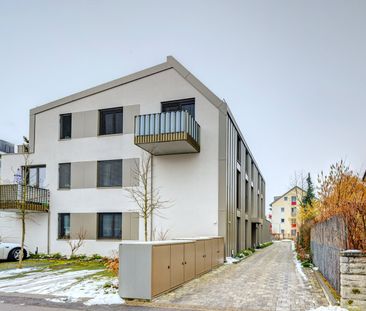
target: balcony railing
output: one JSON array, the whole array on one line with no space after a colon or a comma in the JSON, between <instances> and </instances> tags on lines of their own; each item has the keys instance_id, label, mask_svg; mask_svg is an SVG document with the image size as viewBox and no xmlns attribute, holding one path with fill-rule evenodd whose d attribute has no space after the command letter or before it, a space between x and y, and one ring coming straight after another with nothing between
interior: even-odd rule
<instances>
[{"instance_id":1,"label":"balcony railing","mask_svg":"<svg viewBox=\"0 0 366 311\"><path fill-rule=\"evenodd\" d=\"M4 185L0 185L0 209L5 210L18 211L23 209L27 211L48 212L49 208L49 190L35 187L31 186L25 186L17 184L8 184Z\"/></svg>"},{"instance_id":2,"label":"balcony railing","mask_svg":"<svg viewBox=\"0 0 366 311\"><path fill-rule=\"evenodd\" d=\"M135 144L154 155L174 154L185 153L194 153L200 151L200 126L188 112L184 111L178 111L174 112L159 113L135 116L135 136L134 140Z\"/></svg>"}]
</instances>

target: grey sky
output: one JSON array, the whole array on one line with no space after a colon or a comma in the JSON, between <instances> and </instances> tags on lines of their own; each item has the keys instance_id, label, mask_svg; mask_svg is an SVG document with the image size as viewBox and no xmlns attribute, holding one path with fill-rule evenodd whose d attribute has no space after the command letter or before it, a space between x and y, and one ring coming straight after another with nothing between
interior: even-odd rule
<instances>
[{"instance_id":1,"label":"grey sky","mask_svg":"<svg viewBox=\"0 0 366 311\"><path fill-rule=\"evenodd\" d=\"M267 182L267 205L273 197L287 190L294 170L310 171L315 178L317 173L343 157L358 171L366 168L366 145L365 141L366 113L366 1L345 0L261 1L147 1L0 1L0 92L0 138L20 144L22 135L28 135L28 113L31 108L165 61L166 55L173 55L191 71L217 95L228 102L254 155Z\"/></svg>"}]
</instances>

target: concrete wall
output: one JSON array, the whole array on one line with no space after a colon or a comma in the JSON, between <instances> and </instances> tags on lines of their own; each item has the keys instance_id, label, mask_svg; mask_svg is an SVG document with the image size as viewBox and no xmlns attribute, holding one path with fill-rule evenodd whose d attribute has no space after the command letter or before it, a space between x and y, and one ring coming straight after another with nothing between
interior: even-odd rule
<instances>
[{"instance_id":1,"label":"concrete wall","mask_svg":"<svg viewBox=\"0 0 366 311\"><path fill-rule=\"evenodd\" d=\"M340 261L340 280L341 306L349 309L350 310L359 311L366 310L366 254L364 253L352 251L345 251L341 252Z\"/></svg>"}]
</instances>

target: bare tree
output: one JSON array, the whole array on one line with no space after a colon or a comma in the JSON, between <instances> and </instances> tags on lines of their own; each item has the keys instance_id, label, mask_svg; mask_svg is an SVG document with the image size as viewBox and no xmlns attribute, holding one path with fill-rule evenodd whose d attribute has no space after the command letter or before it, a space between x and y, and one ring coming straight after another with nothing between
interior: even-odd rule
<instances>
[{"instance_id":1,"label":"bare tree","mask_svg":"<svg viewBox=\"0 0 366 311\"><path fill-rule=\"evenodd\" d=\"M151 181L152 157L149 153L149 155L144 155L141 160L141 164L136 163L136 167L132 172L135 176L137 182L137 186L126 188L126 190L134 202L137 204L139 216L144 220L144 238L146 242L148 239L148 222L151 218L153 214L159 215L159 211L163 209L168 208L169 201L162 200L160 193L158 188L153 189Z\"/></svg>"},{"instance_id":2,"label":"bare tree","mask_svg":"<svg viewBox=\"0 0 366 311\"><path fill-rule=\"evenodd\" d=\"M17 189L20 195L20 204L18 210L19 216L21 223L21 246L19 255L18 268L23 268L24 247L26 231L26 224L27 212L26 207L28 199L27 185L29 176L30 157L29 150L29 140L23 135L23 166L21 174L21 183L20 188Z\"/></svg>"},{"instance_id":3,"label":"bare tree","mask_svg":"<svg viewBox=\"0 0 366 311\"><path fill-rule=\"evenodd\" d=\"M169 229L163 230L165 229L161 228L159 230L156 228L154 228L153 232L154 240L163 241L167 240L168 238Z\"/></svg>"},{"instance_id":4,"label":"bare tree","mask_svg":"<svg viewBox=\"0 0 366 311\"><path fill-rule=\"evenodd\" d=\"M86 229L85 231L82 227L77 234L77 239L74 240L68 239L66 241L69 246L71 250L71 254L70 257L74 256L79 249L84 245L86 236Z\"/></svg>"}]
</instances>

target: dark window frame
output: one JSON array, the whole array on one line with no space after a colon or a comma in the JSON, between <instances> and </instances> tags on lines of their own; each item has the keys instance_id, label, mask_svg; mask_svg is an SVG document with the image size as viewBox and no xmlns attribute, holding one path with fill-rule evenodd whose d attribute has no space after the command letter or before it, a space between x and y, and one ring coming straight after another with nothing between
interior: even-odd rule
<instances>
[{"instance_id":1,"label":"dark window frame","mask_svg":"<svg viewBox=\"0 0 366 311\"><path fill-rule=\"evenodd\" d=\"M119 240L123 239L122 238L122 213L116 212L108 212L104 213L98 213L97 216L97 224L98 228L97 229L97 238L100 239ZM111 227L112 235L113 236L103 236L103 216L105 216L106 215L113 215L112 228ZM120 227L119 234L115 235L116 218L120 216Z\"/></svg>"},{"instance_id":2,"label":"dark window frame","mask_svg":"<svg viewBox=\"0 0 366 311\"><path fill-rule=\"evenodd\" d=\"M60 140L67 140L72 138L72 115L71 113L67 113L65 114L60 114L59 121L60 127L60 131L59 136ZM69 135L65 135L64 130L65 132L65 127L63 119L64 118L66 117L70 117L70 124Z\"/></svg>"},{"instance_id":3,"label":"dark window frame","mask_svg":"<svg viewBox=\"0 0 366 311\"><path fill-rule=\"evenodd\" d=\"M188 111L193 118L194 120L195 118L195 98L184 98L186 99L182 99L167 101L161 102L161 112L165 112L178 111ZM193 106L193 109L185 110L183 106L189 106L189 105ZM164 110L168 109L167 110L167 111Z\"/></svg>"},{"instance_id":4,"label":"dark window frame","mask_svg":"<svg viewBox=\"0 0 366 311\"><path fill-rule=\"evenodd\" d=\"M116 108L111 108L99 110L99 130L98 132L100 136L107 135L123 134L123 107L114 107ZM105 118L108 114L114 115L113 116L113 129L111 133L107 132L106 126L107 124ZM122 117L121 118L121 129L117 131L117 126L116 113L121 113Z\"/></svg>"},{"instance_id":5,"label":"dark window frame","mask_svg":"<svg viewBox=\"0 0 366 311\"><path fill-rule=\"evenodd\" d=\"M71 189L71 164L70 162L66 162L64 163L59 163L58 166L58 189ZM69 180L68 186L62 186L61 188L61 166L63 165L67 165L69 168Z\"/></svg>"},{"instance_id":6,"label":"dark window frame","mask_svg":"<svg viewBox=\"0 0 366 311\"><path fill-rule=\"evenodd\" d=\"M30 179L30 169L37 169L36 185L32 185L33 187L40 188L39 186L40 184L39 175L40 177L39 170L41 168L42 168L46 169L46 165L31 165L27 166L23 166L22 168L22 183L24 179L24 175L23 174L26 174L25 179L26 177L26 185L29 185Z\"/></svg>"},{"instance_id":7,"label":"dark window frame","mask_svg":"<svg viewBox=\"0 0 366 311\"><path fill-rule=\"evenodd\" d=\"M97 188L114 188L118 187L119 188L123 186L123 160L121 159L114 159L110 160L105 160L97 161ZM121 168L120 175L121 173L120 179L120 183L111 185L105 185L101 184L100 176L101 172L101 164L107 162L117 162L117 161L121 162Z\"/></svg>"},{"instance_id":8,"label":"dark window frame","mask_svg":"<svg viewBox=\"0 0 366 311\"><path fill-rule=\"evenodd\" d=\"M58 216L58 239L70 239L70 233L71 229L70 224L70 220L71 218L70 213L59 213ZM69 217L69 233L67 236L65 233L65 221L64 217L67 216Z\"/></svg>"}]
</instances>

